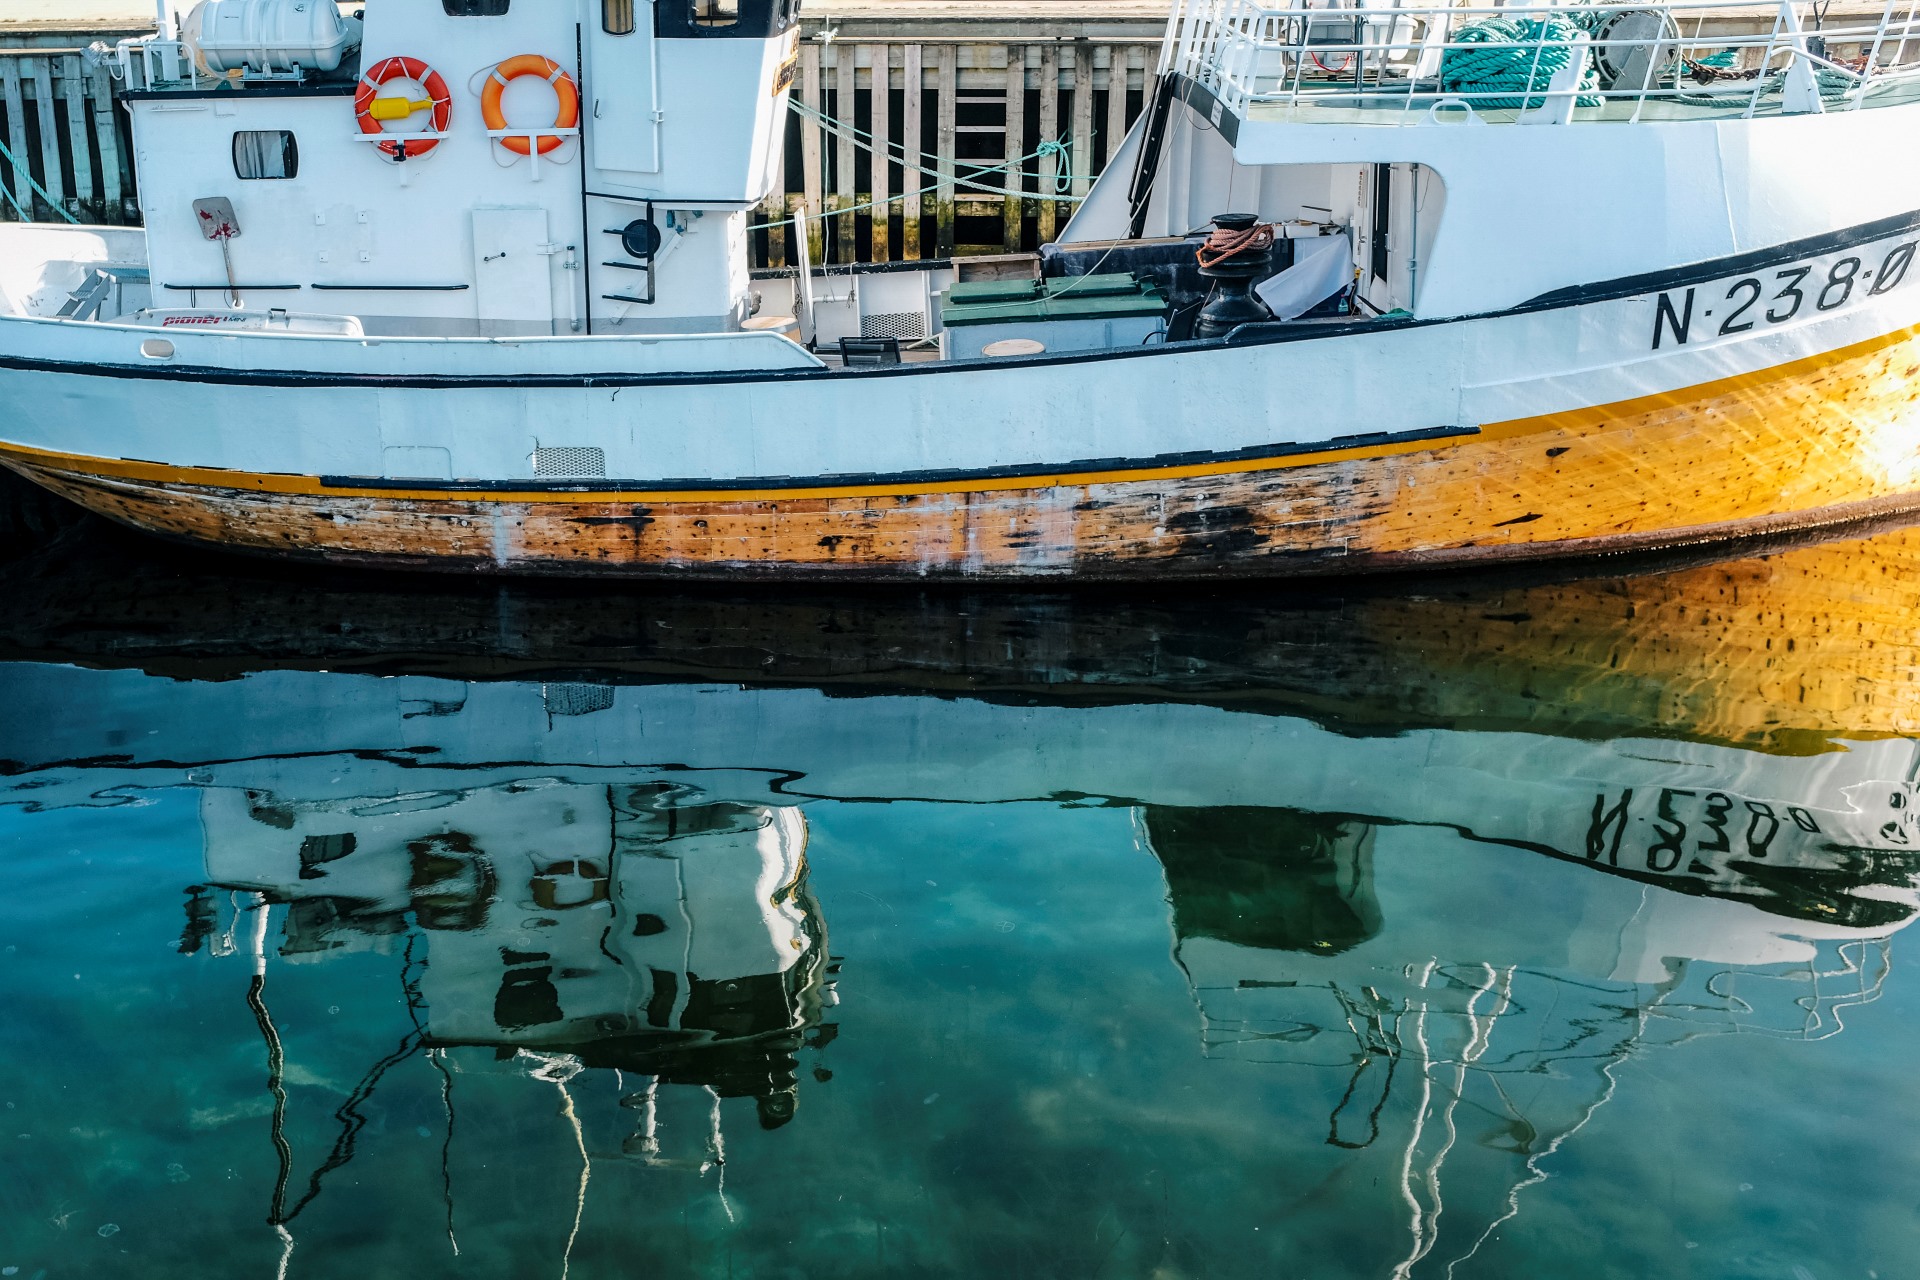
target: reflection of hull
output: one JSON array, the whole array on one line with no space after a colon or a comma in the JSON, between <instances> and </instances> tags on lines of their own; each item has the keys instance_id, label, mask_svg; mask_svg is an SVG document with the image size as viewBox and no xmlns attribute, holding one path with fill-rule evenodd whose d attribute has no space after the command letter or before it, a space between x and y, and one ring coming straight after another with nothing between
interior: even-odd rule
<instances>
[{"instance_id":1,"label":"reflection of hull","mask_svg":"<svg viewBox=\"0 0 1920 1280\"><path fill-rule=\"evenodd\" d=\"M1801 750L1821 750L1825 738L1907 733L1920 727L1919 654L1908 620L1920 609L1920 529L1895 529L1876 536L1637 576L1571 581L1455 580L1421 595L1274 593L1137 601L1094 596L919 595L914 597L672 594L477 589L444 580L418 580L403 591L361 579L267 573L145 553L145 544L99 532L0 577L12 607L0 614L0 655L115 665L212 678L274 666L408 670L482 679L590 671L593 681L697 680L971 694L1053 702L1194 701L1286 712L1369 730L1427 724L1599 736L1635 733Z\"/></svg>"},{"instance_id":2,"label":"reflection of hull","mask_svg":"<svg viewBox=\"0 0 1920 1280\"><path fill-rule=\"evenodd\" d=\"M544 686L270 673L217 684L175 684L133 674L14 665L0 695L21 712L0 751L23 776L9 795L28 804L72 803L125 788L197 782L327 798L470 786L545 773L584 783L618 761L622 777L651 766L663 781L689 781L715 800L788 803L809 798L886 798L1000 802L1082 795L1184 808L1238 805L1351 816L1368 822L1450 828L1474 839L1567 858L1684 891L1789 903L1790 913L1816 919L1903 920L1912 906L1854 892L1881 879L1901 882L1914 837L1911 743L1889 740L1804 757L1632 739L1595 743L1533 735L1420 730L1371 740L1330 732L1307 721L1178 704L1064 708L907 698L830 699L813 692L691 685L612 688Z\"/></svg>"}]
</instances>

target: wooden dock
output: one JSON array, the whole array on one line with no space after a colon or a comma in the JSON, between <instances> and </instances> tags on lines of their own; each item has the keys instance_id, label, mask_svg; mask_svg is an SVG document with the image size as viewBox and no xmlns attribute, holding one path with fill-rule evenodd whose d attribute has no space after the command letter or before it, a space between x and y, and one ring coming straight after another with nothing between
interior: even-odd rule
<instances>
[{"instance_id":1,"label":"wooden dock","mask_svg":"<svg viewBox=\"0 0 1920 1280\"><path fill-rule=\"evenodd\" d=\"M154 6L126 0L0 0L0 146L0 220L16 220L24 210L36 220L58 220L63 212L84 222L126 224L139 221L127 119L114 102L115 87L106 67L91 63L85 52L89 43L151 34Z\"/></svg>"},{"instance_id":2,"label":"wooden dock","mask_svg":"<svg viewBox=\"0 0 1920 1280\"><path fill-rule=\"evenodd\" d=\"M763 221L774 222L799 209L826 216L809 221L814 262L886 261L1029 250L1053 238L1141 110L1167 17L1165 0L825 0L803 9L802 60L786 152L784 196L768 201ZM768 265L788 265L795 257L788 230L773 228L761 233L760 255Z\"/></svg>"}]
</instances>

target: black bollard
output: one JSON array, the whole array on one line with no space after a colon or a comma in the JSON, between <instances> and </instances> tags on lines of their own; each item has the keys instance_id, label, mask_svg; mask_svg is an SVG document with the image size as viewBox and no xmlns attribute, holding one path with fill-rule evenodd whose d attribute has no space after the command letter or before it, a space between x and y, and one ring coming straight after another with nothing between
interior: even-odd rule
<instances>
[{"instance_id":1,"label":"black bollard","mask_svg":"<svg viewBox=\"0 0 1920 1280\"><path fill-rule=\"evenodd\" d=\"M1200 274L1214 283L1196 324L1195 338L1220 338L1239 325L1271 319L1271 313L1251 292L1254 284L1272 274L1271 238L1256 239L1215 259L1210 255L1232 247L1235 241L1246 240L1259 223L1257 214L1226 213L1211 219L1216 231L1201 252Z\"/></svg>"}]
</instances>

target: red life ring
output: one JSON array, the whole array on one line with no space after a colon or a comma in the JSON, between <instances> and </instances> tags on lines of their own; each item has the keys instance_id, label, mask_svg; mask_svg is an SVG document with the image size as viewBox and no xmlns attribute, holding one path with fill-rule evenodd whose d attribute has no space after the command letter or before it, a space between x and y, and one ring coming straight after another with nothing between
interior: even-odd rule
<instances>
[{"instance_id":1,"label":"red life ring","mask_svg":"<svg viewBox=\"0 0 1920 1280\"><path fill-rule=\"evenodd\" d=\"M487 78L481 94L483 119L491 131L500 131L509 128L503 108L503 94L510 81L525 76L534 76L552 83L558 97L557 116L552 127L566 129L576 128L580 118L580 96L574 80L558 63L541 55L531 54L513 57L497 65ZM510 136L496 139L504 148L524 156L533 151L527 136ZM536 147L542 156L562 147L565 138L552 134L538 134Z\"/></svg>"},{"instance_id":2,"label":"red life ring","mask_svg":"<svg viewBox=\"0 0 1920 1280\"><path fill-rule=\"evenodd\" d=\"M405 118L424 105L403 99L380 98L379 89L395 80L411 80L425 87L431 103L431 132L446 133L451 120L452 96L443 77L421 60L408 57L390 57L377 65L362 77L355 96L356 117L363 134L383 134L382 116L376 114L375 103L396 103L405 109L397 115L385 114L383 118ZM438 145L439 138L411 138L403 134L397 134L376 145L391 160L401 161L426 155Z\"/></svg>"}]
</instances>

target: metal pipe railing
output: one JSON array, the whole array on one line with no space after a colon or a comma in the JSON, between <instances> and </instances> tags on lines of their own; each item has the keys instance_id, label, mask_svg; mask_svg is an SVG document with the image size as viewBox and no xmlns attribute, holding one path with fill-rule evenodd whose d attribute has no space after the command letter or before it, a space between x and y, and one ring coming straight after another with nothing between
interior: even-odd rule
<instances>
[{"instance_id":1,"label":"metal pipe railing","mask_svg":"<svg viewBox=\"0 0 1920 1280\"><path fill-rule=\"evenodd\" d=\"M1506 109L1528 112L1556 103L1556 118L1577 119L1568 106L1599 108L1585 118L1639 121L1650 103L1724 109L1746 115L1871 107L1870 96L1920 79L1920 0L1888 0L1871 21L1806 24L1812 4L1781 0L1765 29L1730 33L1724 27L1757 17L1752 7L1680 2L1599 8L1549 4L1405 6L1386 0L1327 5L1298 2L1281 8L1258 0L1176 0L1160 66L1204 85L1238 116L1251 106L1379 108L1398 105L1397 119L1412 120L1417 107L1456 102L1478 112ZM1656 33L1615 34L1626 15L1657 22ZM1842 61L1835 51L1852 44L1859 56ZM1461 72L1470 59L1482 70L1478 77ZM1620 70L1639 59L1631 77ZM1920 101L1920 84L1906 96Z\"/></svg>"}]
</instances>

